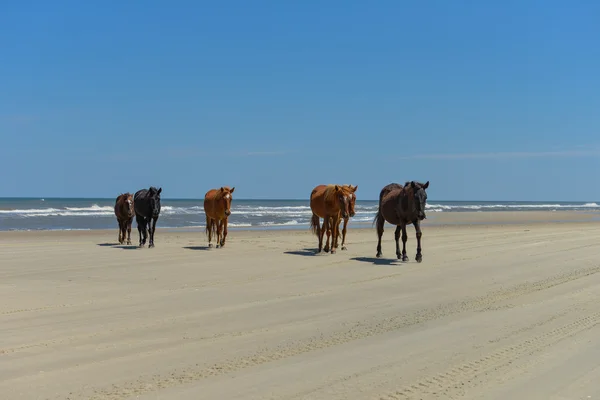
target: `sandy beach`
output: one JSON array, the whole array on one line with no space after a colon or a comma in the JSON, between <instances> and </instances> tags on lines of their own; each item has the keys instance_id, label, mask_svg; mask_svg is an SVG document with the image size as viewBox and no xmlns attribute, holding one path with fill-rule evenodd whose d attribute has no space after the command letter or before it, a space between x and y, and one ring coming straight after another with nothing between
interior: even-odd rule
<instances>
[{"instance_id":1,"label":"sandy beach","mask_svg":"<svg viewBox=\"0 0 600 400\"><path fill-rule=\"evenodd\" d=\"M439 213L423 223L423 263L414 262L416 243L413 226L409 227L408 263L396 261L393 228L386 225L382 259L375 259L377 237L372 227L357 229L351 222L347 240L348 250L314 256L317 239L306 230L230 231L225 249L208 249L204 232L161 230L159 221L153 250L116 245L117 231L0 232L0 394L2 399L357 399L522 399L533 400L600 399L600 307L600 225L597 214L570 212ZM137 243L135 223L131 238Z\"/></svg>"}]
</instances>

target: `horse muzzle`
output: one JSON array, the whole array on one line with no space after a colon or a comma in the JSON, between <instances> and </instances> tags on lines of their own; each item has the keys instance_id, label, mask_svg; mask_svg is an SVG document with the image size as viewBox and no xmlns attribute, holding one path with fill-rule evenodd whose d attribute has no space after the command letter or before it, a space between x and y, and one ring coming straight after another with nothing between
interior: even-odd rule
<instances>
[{"instance_id":1,"label":"horse muzzle","mask_svg":"<svg viewBox=\"0 0 600 400\"><path fill-rule=\"evenodd\" d=\"M227 217L231 215L231 211L230 210L226 210L225 213L225 214Z\"/></svg>"},{"instance_id":2,"label":"horse muzzle","mask_svg":"<svg viewBox=\"0 0 600 400\"><path fill-rule=\"evenodd\" d=\"M350 217L354 217L355 216L355 212L351 212L350 215Z\"/></svg>"},{"instance_id":3,"label":"horse muzzle","mask_svg":"<svg viewBox=\"0 0 600 400\"><path fill-rule=\"evenodd\" d=\"M426 217L425 213L419 213L418 218L420 219L418 220L422 220L426 219Z\"/></svg>"}]
</instances>

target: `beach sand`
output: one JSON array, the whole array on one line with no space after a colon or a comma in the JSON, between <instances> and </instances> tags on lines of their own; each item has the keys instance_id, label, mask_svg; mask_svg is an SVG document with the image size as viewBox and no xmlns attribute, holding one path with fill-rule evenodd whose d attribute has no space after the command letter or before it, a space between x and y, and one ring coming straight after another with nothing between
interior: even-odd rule
<instances>
[{"instance_id":1,"label":"beach sand","mask_svg":"<svg viewBox=\"0 0 600 400\"><path fill-rule=\"evenodd\" d=\"M225 249L207 249L204 232L171 232L157 228L154 249L115 246L118 231L60 232L2 232L0 240L0 399L383 399L600 399L600 305L600 226L596 214L576 213L521 212L517 213L439 213L423 223L423 263L414 262L416 243L413 226L408 228L408 263L396 261L393 228L387 225L383 241L384 259L375 259L377 239L373 228L358 229L350 222L346 251L315 256L316 238L305 231L230 231ZM137 244L135 223L131 236Z\"/></svg>"}]
</instances>

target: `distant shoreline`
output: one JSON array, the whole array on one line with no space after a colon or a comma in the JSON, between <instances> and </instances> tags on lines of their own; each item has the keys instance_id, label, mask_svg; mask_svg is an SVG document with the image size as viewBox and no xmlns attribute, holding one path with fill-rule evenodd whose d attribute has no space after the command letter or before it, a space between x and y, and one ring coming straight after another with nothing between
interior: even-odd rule
<instances>
[{"instance_id":1,"label":"distant shoreline","mask_svg":"<svg viewBox=\"0 0 600 400\"><path fill-rule=\"evenodd\" d=\"M473 212L463 211L450 211L429 213L426 220L421 224L424 230L430 227L461 226L491 226L533 224L570 223L591 223L600 222L600 211L558 211L532 210L524 211L518 210L516 211L477 211ZM250 226L237 227L232 225L228 228L230 232L256 232L279 231L305 231L309 228L308 224L296 224L294 225ZM117 230L116 225L114 228L50 229L0 229L3 234L9 234L15 232L74 232L111 232ZM204 225L175 227L169 226L161 226L161 218L157 225L157 232L204 232ZM360 221L355 221L351 219L348 226L349 231L356 229L374 229L372 222ZM134 220L132 227L132 236L137 235L137 226ZM392 225L386 224L386 230L393 229Z\"/></svg>"}]
</instances>

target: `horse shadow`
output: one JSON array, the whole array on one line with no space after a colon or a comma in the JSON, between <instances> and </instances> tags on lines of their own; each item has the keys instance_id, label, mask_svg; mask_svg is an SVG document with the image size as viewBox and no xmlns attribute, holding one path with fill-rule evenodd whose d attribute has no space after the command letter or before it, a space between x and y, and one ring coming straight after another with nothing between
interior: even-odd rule
<instances>
[{"instance_id":1,"label":"horse shadow","mask_svg":"<svg viewBox=\"0 0 600 400\"><path fill-rule=\"evenodd\" d=\"M296 255L303 256L316 256L320 254L316 252L319 249L313 248L304 248L306 249L287 251L285 251L284 254ZM324 250L323 253L325 253Z\"/></svg>"},{"instance_id":2,"label":"horse shadow","mask_svg":"<svg viewBox=\"0 0 600 400\"><path fill-rule=\"evenodd\" d=\"M119 246L114 246L114 248L125 250L134 250L139 249L139 246L133 245L117 245Z\"/></svg>"},{"instance_id":3,"label":"horse shadow","mask_svg":"<svg viewBox=\"0 0 600 400\"><path fill-rule=\"evenodd\" d=\"M350 259L350 260L362 262L369 263L376 265L385 265L389 266L396 265L400 265L403 263L399 261L401 260L393 259L382 258L370 257L354 257Z\"/></svg>"},{"instance_id":4,"label":"horse shadow","mask_svg":"<svg viewBox=\"0 0 600 400\"><path fill-rule=\"evenodd\" d=\"M101 243L96 245L103 247L109 247L117 249L128 250L133 250L138 249L138 246L132 245L121 245L117 243Z\"/></svg>"},{"instance_id":5,"label":"horse shadow","mask_svg":"<svg viewBox=\"0 0 600 400\"><path fill-rule=\"evenodd\" d=\"M207 251L212 249L211 247L205 246L185 246L182 248L189 250L202 250Z\"/></svg>"}]
</instances>

